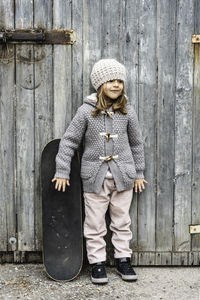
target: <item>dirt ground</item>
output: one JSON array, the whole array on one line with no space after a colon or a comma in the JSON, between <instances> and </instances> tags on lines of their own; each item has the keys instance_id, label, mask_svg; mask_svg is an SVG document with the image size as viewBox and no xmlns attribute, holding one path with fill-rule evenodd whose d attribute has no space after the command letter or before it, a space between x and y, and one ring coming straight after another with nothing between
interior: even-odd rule
<instances>
[{"instance_id":1,"label":"dirt ground","mask_svg":"<svg viewBox=\"0 0 200 300\"><path fill-rule=\"evenodd\" d=\"M186 299L191 300L200 300L200 271L199 267L136 267L134 268L138 276L138 282L124 282L116 273L114 267L107 269L109 280L108 285L95 285L90 282L90 267L84 267L79 276L74 280L70 282L55 282L48 278L41 264L4 264L0 266L0 300L16 299L33 300L66 299L103 299L107 300L118 299L159 299L182 300Z\"/></svg>"}]
</instances>

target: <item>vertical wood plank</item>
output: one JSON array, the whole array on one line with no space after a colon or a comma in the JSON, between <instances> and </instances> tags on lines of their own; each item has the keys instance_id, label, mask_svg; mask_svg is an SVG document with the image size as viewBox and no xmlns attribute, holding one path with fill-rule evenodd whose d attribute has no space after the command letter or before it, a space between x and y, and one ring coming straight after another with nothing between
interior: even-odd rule
<instances>
[{"instance_id":1,"label":"vertical wood plank","mask_svg":"<svg viewBox=\"0 0 200 300\"><path fill-rule=\"evenodd\" d=\"M148 1L139 2L139 8L138 12L139 18L139 74L138 81L139 87L138 112L138 116L145 143L145 162L146 166L144 175L148 183L146 186L146 190L140 195L138 195L138 251L155 251L155 212L156 208L155 201L155 188L154 184L155 172L155 154L154 150L156 139L155 135L156 115L154 109L156 102L156 69L157 65L156 58L156 1Z\"/></svg>"},{"instance_id":2,"label":"vertical wood plank","mask_svg":"<svg viewBox=\"0 0 200 300\"><path fill-rule=\"evenodd\" d=\"M194 0L194 34L199 34L200 32L200 4L199 0Z\"/></svg>"},{"instance_id":3,"label":"vertical wood plank","mask_svg":"<svg viewBox=\"0 0 200 300\"><path fill-rule=\"evenodd\" d=\"M139 19L138 12L138 6L139 4L137 0L134 1L128 0L125 2L124 13L124 18L123 22L124 26L123 39L122 41L124 45L123 54L124 52L124 63L126 68L127 74L127 80L125 86L126 93L128 97L130 103L134 106L137 111L138 109L138 50L139 52L138 43L138 17ZM131 223L131 228L133 236L131 243L131 247L135 252L138 246L137 225L137 202L138 198L135 192L133 198L132 204L130 209Z\"/></svg>"},{"instance_id":4,"label":"vertical wood plank","mask_svg":"<svg viewBox=\"0 0 200 300\"><path fill-rule=\"evenodd\" d=\"M101 43L102 25L101 21L102 7L102 1L97 1L94 6L94 1L90 0L86 0L88 1L84 1L83 10L83 97L85 97L91 93L95 91L92 86L90 80L90 74L94 63L101 59L101 49L102 45Z\"/></svg>"},{"instance_id":5,"label":"vertical wood plank","mask_svg":"<svg viewBox=\"0 0 200 300\"><path fill-rule=\"evenodd\" d=\"M10 0L4 1L6 0L1 0L0 5L0 28L3 29L14 29L14 1Z\"/></svg>"},{"instance_id":6,"label":"vertical wood plank","mask_svg":"<svg viewBox=\"0 0 200 300\"><path fill-rule=\"evenodd\" d=\"M187 252L173 252L172 255L172 265L175 266L181 266L186 265L184 266L188 265L188 259L189 253Z\"/></svg>"},{"instance_id":7,"label":"vertical wood plank","mask_svg":"<svg viewBox=\"0 0 200 300\"><path fill-rule=\"evenodd\" d=\"M139 252L138 255L138 265L154 265L155 263L155 253L153 252Z\"/></svg>"},{"instance_id":8,"label":"vertical wood plank","mask_svg":"<svg viewBox=\"0 0 200 300\"><path fill-rule=\"evenodd\" d=\"M72 71L71 75L72 79L72 116L74 116L78 108L83 102L83 66L83 56L82 58L83 50L82 51L83 43L83 39L82 35L83 27L83 2L79 0L74 0L72 3L72 12L73 10L72 19L72 26L77 35L77 39L76 43L72 46Z\"/></svg>"},{"instance_id":9,"label":"vertical wood plank","mask_svg":"<svg viewBox=\"0 0 200 300\"><path fill-rule=\"evenodd\" d=\"M34 97L34 74L33 65L34 61L33 54L33 45L16 45L16 58L17 62L16 67L16 94L17 98L16 109L16 138L17 160L17 199L18 233L18 251L27 251L34 250L35 246L34 239L34 197L35 193L34 178ZM33 2L26 0L20 0L15 2L15 12L16 28L21 29L25 28L25 29L33 27Z\"/></svg>"},{"instance_id":10,"label":"vertical wood plank","mask_svg":"<svg viewBox=\"0 0 200 300\"><path fill-rule=\"evenodd\" d=\"M102 58L101 55L103 45L102 44L102 36L105 35L102 28L102 17L103 1L98 1L86 0L88 1L83 1L84 5L83 6L83 97L85 97L91 93L91 92L95 92L95 89L92 87L90 79L90 74L93 66L98 60ZM110 220L108 212L106 215L106 221L108 229L108 232L105 238L107 245L107 253L108 259L111 265L114 263L113 256L113 246L111 243L111 237L112 235L109 229Z\"/></svg>"},{"instance_id":11,"label":"vertical wood plank","mask_svg":"<svg viewBox=\"0 0 200 300\"><path fill-rule=\"evenodd\" d=\"M103 3L102 10L102 42L101 40L102 48L102 55L100 55L104 58L114 58L122 62L123 62L122 57L122 32L123 28L122 23L122 9L124 0L123 1L119 0L115 0L115 1L114 5L110 0L105 0L101 3Z\"/></svg>"},{"instance_id":12,"label":"vertical wood plank","mask_svg":"<svg viewBox=\"0 0 200 300\"><path fill-rule=\"evenodd\" d=\"M193 91L194 95L193 106L193 139L192 158L192 162L193 166L192 167L193 171L192 184L192 224L200 224L200 136L199 132L200 124L200 45L198 44L193 45L194 49L194 87ZM195 6L194 13L195 11L194 20L195 24L194 33L199 35L200 31L200 2L195 0ZM195 250L200 251L200 235L196 234L192 236L192 250L195 251Z\"/></svg>"},{"instance_id":13,"label":"vertical wood plank","mask_svg":"<svg viewBox=\"0 0 200 300\"><path fill-rule=\"evenodd\" d=\"M46 143L52 139L53 133L52 125L53 123L53 82L52 73L53 69L52 62L53 56L52 49L52 45L34 45L34 55L35 59L34 68L34 84L36 87L34 91L35 101L35 244L36 250L42 250L42 226L41 222L42 218L41 192L40 181L40 165L41 153L43 148ZM52 26L52 5L51 1L46 0L41 2L40 0L34 0L34 27L39 27L47 30L51 30Z\"/></svg>"},{"instance_id":14,"label":"vertical wood plank","mask_svg":"<svg viewBox=\"0 0 200 300\"><path fill-rule=\"evenodd\" d=\"M175 25L176 3L175 1L158 1L157 26L158 33L157 40L158 77L158 115L157 139L158 143L157 148L157 202L156 225L156 247L157 251L172 251L173 235L173 183L174 147L174 125L175 89Z\"/></svg>"},{"instance_id":15,"label":"vertical wood plank","mask_svg":"<svg viewBox=\"0 0 200 300\"><path fill-rule=\"evenodd\" d=\"M197 252L190 252L189 255L189 260L188 264L192 266L200 266L200 253L199 251Z\"/></svg>"},{"instance_id":16,"label":"vertical wood plank","mask_svg":"<svg viewBox=\"0 0 200 300\"><path fill-rule=\"evenodd\" d=\"M54 121L53 125L54 129L54 137L57 138L61 137L64 133L67 125L70 123L72 115L72 104L71 81L71 74L72 70L71 66L72 62L71 45L53 45L54 52L53 61L53 75L54 89L53 93L54 97ZM72 1L68 0L64 1L59 1L53 0L53 29L60 29L71 28L71 9Z\"/></svg>"},{"instance_id":17,"label":"vertical wood plank","mask_svg":"<svg viewBox=\"0 0 200 300\"><path fill-rule=\"evenodd\" d=\"M194 2L189 0L183 1L181 0L177 2L176 47L176 96L175 119L175 176L174 180L175 184L174 203L174 225L175 251L186 251L190 250L191 244L188 226L191 222L191 194L192 150L192 113L193 91L193 50L191 42L191 35L194 29Z\"/></svg>"},{"instance_id":18,"label":"vertical wood plank","mask_svg":"<svg viewBox=\"0 0 200 300\"><path fill-rule=\"evenodd\" d=\"M127 72L127 76L126 91L129 99L131 103L137 107L138 105L138 72L139 66L138 68L139 59L138 55L139 49L139 41L138 28L139 16L138 14L139 4L138 0L130 1L132 0L127 0L125 3L124 12L125 10L123 23L124 25L123 38L122 42L124 45L123 54L124 52L124 63L126 67Z\"/></svg>"},{"instance_id":19,"label":"vertical wood plank","mask_svg":"<svg viewBox=\"0 0 200 300\"><path fill-rule=\"evenodd\" d=\"M138 252L135 252L133 251L131 259L132 264L135 266L139 265L138 264Z\"/></svg>"},{"instance_id":20,"label":"vertical wood plank","mask_svg":"<svg viewBox=\"0 0 200 300\"><path fill-rule=\"evenodd\" d=\"M2 45L0 47L0 142L0 181L1 185L0 190L0 251L15 250L16 245L11 246L8 242L10 237L15 237L16 233L15 210L15 175L14 168L15 164L14 145L14 132L15 128L14 111L15 96L14 59L14 46L9 44L8 48ZM0 7L0 28L14 28L14 12L13 1L9 0L2 0Z\"/></svg>"},{"instance_id":21,"label":"vertical wood plank","mask_svg":"<svg viewBox=\"0 0 200 300\"><path fill-rule=\"evenodd\" d=\"M171 255L172 257L171 252L159 252L161 253L156 253L156 256L155 265L164 266L171 265L171 259L172 261L171 257Z\"/></svg>"}]
</instances>

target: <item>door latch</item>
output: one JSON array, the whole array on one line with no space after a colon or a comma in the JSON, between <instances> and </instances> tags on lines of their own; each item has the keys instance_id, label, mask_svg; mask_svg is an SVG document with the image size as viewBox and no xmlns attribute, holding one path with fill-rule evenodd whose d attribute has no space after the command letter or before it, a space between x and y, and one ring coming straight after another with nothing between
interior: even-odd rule
<instances>
[{"instance_id":1,"label":"door latch","mask_svg":"<svg viewBox=\"0 0 200 300\"><path fill-rule=\"evenodd\" d=\"M6 43L16 44L20 43L27 44L72 44L76 41L76 35L74 31L72 30L54 30L48 31L36 29L31 29L29 30L5 30L0 32L0 44L8 44Z\"/></svg>"}]
</instances>

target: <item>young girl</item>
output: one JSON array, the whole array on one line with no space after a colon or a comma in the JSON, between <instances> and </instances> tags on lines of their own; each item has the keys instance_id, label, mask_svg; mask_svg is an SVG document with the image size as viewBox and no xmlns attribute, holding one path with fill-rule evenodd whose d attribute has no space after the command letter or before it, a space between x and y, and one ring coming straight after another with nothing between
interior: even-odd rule
<instances>
[{"instance_id":1,"label":"young girl","mask_svg":"<svg viewBox=\"0 0 200 300\"><path fill-rule=\"evenodd\" d=\"M132 235L130 228L131 220L129 214L133 191L133 185L136 191L141 192L147 182L144 178L143 173L145 166L143 140L136 113L133 107L127 103L127 99L124 88L125 76L125 67L117 61L113 59L102 59L95 64L91 73L91 81L97 92L92 94L86 98L74 117L61 140L58 153L56 159L56 174L52 181L56 182L55 187L58 191L65 190L69 185L71 160L76 150L84 137L84 150L81 163L81 176L83 184L85 208L84 233L86 240L86 244L88 260L92 267L92 274L91 279L93 283L108 283L105 267L106 255L106 244L104 238L107 232L105 218L105 216L108 206L111 220L110 228L112 232L112 243L114 247L114 256L116 260L117 271L124 280L130 280L135 281L137 277L130 263L130 259L132 252L129 245Z\"/></svg>"}]
</instances>

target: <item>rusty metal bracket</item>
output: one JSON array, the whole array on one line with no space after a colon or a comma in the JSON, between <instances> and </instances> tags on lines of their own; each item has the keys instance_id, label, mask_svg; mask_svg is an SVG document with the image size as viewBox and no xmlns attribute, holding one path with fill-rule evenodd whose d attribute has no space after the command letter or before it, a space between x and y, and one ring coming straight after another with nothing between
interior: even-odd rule
<instances>
[{"instance_id":1,"label":"rusty metal bracket","mask_svg":"<svg viewBox=\"0 0 200 300\"><path fill-rule=\"evenodd\" d=\"M195 34L193 35L192 36L192 43L200 43L200 34Z\"/></svg>"},{"instance_id":2,"label":"rusty metal bracket","mask_svg":"<svg viewBox=\"0 0 200 300\"><path fill-rule=\"evenodd\" d=\"M200 225L198 224L196 225L189 225L189 230L190 234L195 234L200 233Z\"/></svg>"},{"instance_id":3,"label":"rusty metal bracket","mask_svg":"<svg viewBox=\"0 0 200 300\"><path fill-rule=\"evenodd\" d=\"M28 30L5 30L0 32L0 44L10 43L12 44L16 44L20 43L25 44L64 44L69 44L73 45L76 40L76 33L72 30L54 30L48 31L35 29L32 29Z\"/></svg>"}]
</instances>

